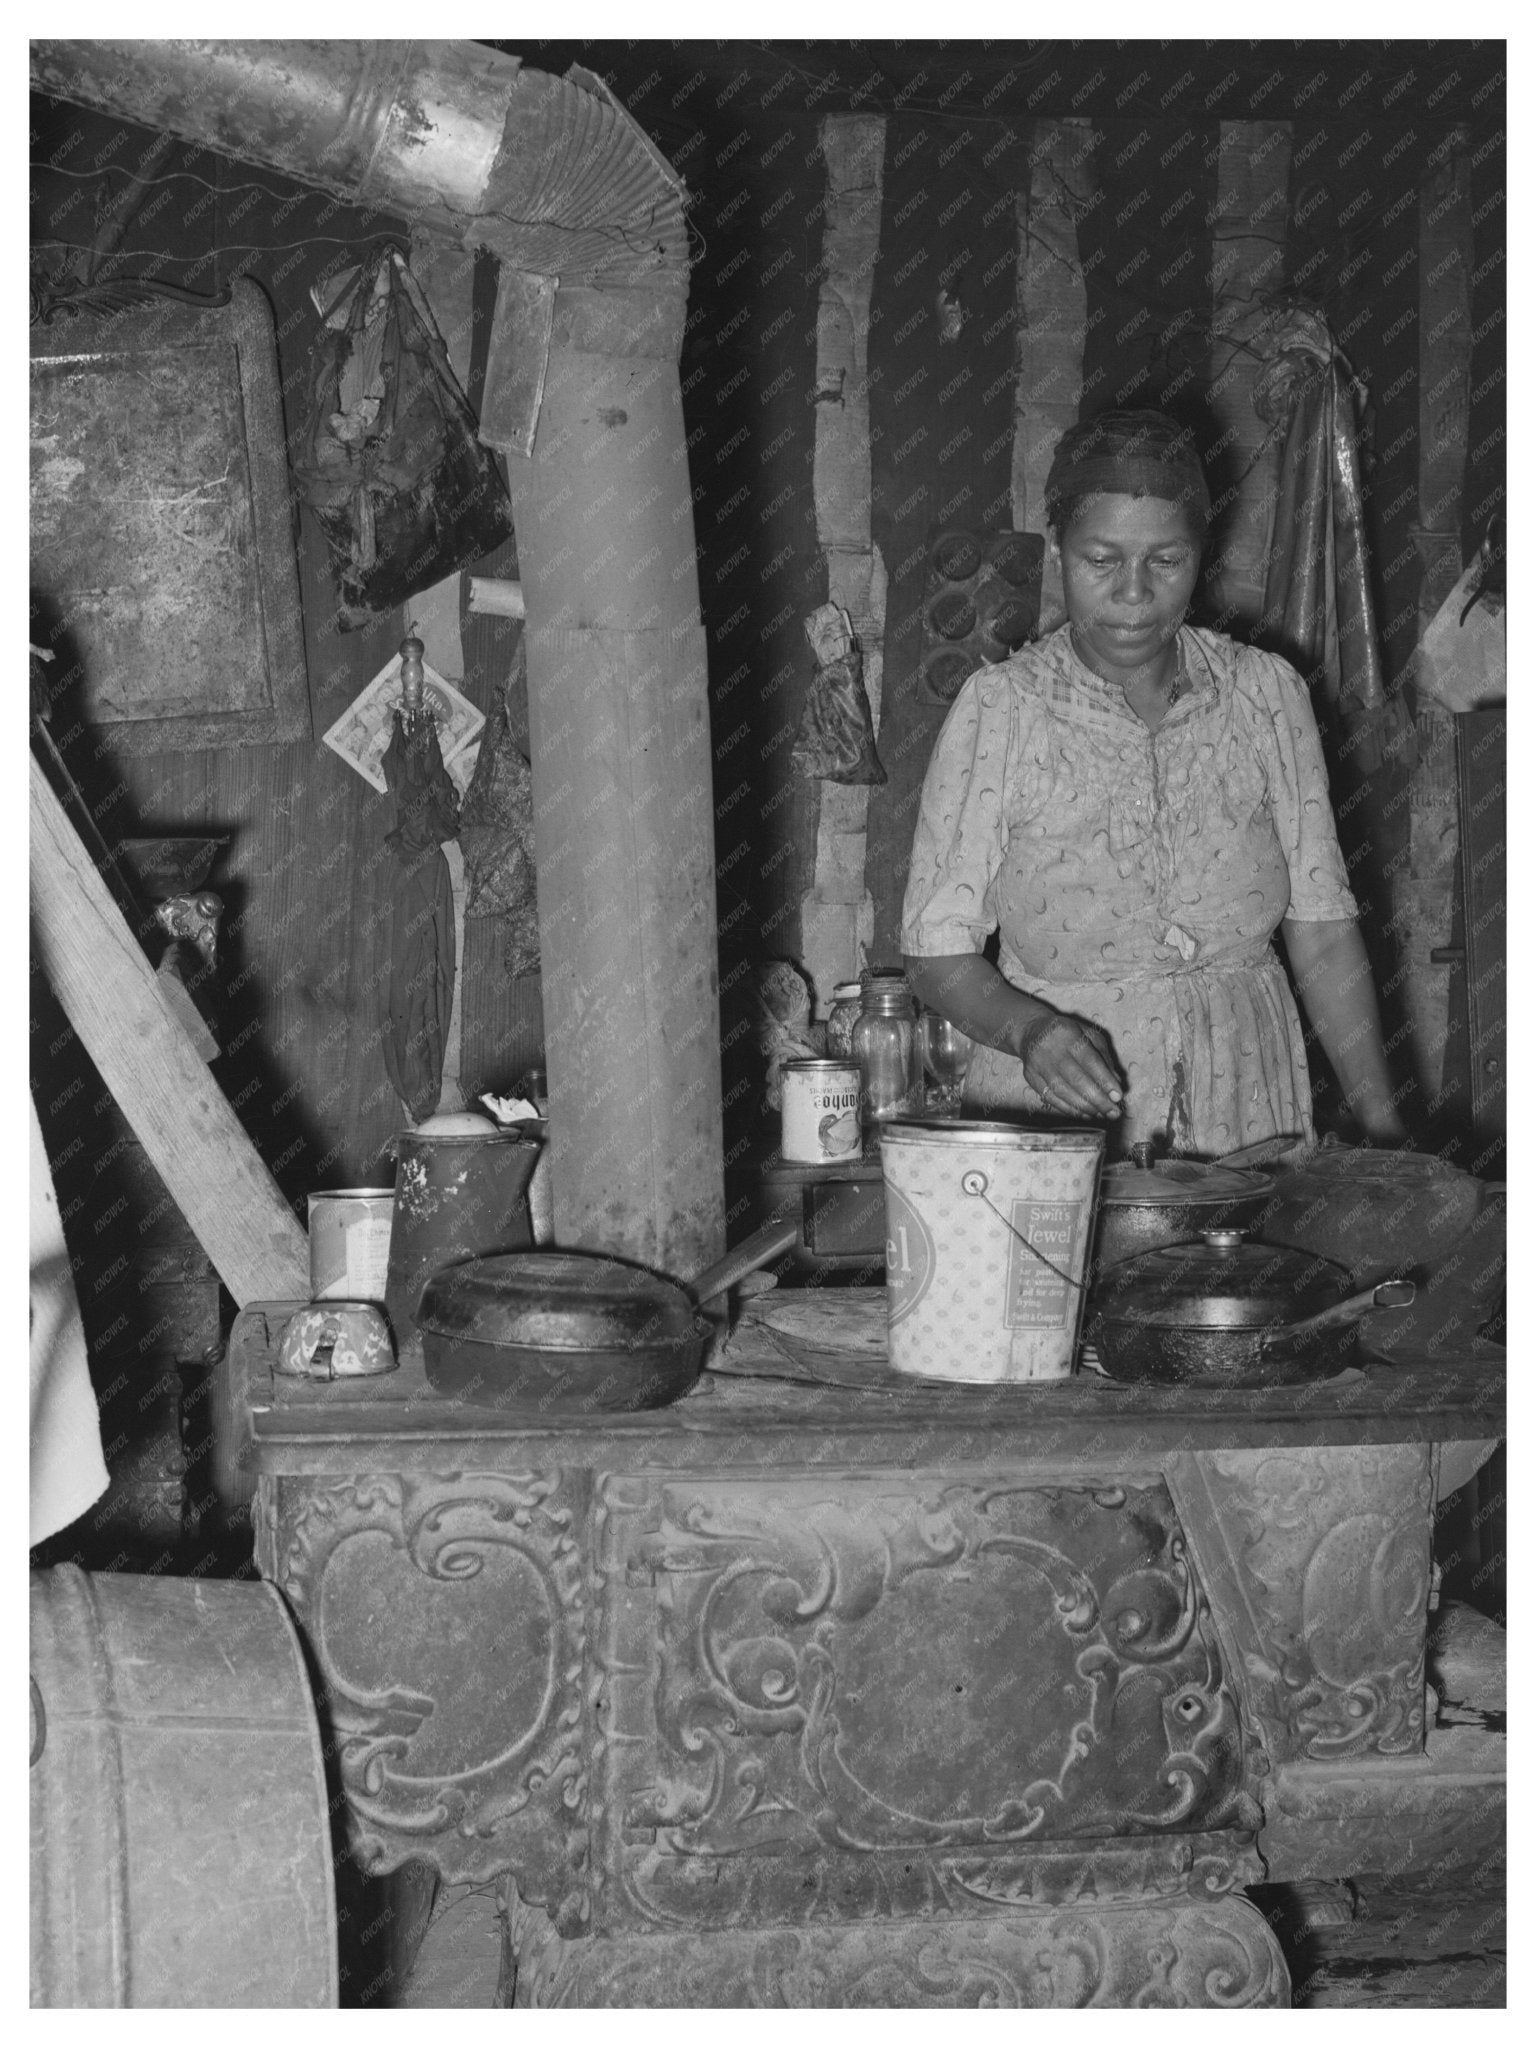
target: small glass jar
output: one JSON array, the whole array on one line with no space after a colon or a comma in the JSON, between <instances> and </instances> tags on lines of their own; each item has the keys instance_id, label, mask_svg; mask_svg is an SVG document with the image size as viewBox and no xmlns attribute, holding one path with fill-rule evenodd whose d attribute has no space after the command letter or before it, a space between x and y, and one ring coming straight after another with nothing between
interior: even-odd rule
<instances>
[{"instance_id":1,"label":"small glass jar","mask_svg":"<svg viewBox=\"0 0 1536 2048\"><path fill-rule=\"evenodd\" d=\"M922 1058L915 1001L903 975L876 975L865 983L860 1014L853 1029L852 1052L860 1070L860 1121L867 1128L898 1117L922 1115L924 1101Z\"/></svg>"},{"instance_id":2,"label":"small glass jar","mask_svg":"<svg viewBox=\"0 0 1536 2048\"><path fill-rule=\"evenodd\" d=\"M836 984L833 990L833 1000L826 1024L826 1051L829 1058L848 1059L853 1057L853 1030L862 1009L863 985L858 980Z\"/></svg>"}]
</instances>

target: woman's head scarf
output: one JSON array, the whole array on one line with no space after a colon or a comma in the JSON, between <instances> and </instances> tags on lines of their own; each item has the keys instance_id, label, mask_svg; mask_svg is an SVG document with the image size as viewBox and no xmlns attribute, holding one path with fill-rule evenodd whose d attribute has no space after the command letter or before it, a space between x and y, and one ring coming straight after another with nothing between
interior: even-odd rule
<instances>
[{"instance_id":1,"label":"woman's head scarf","mask_svg":"<svg viewBox=\"0 0 1536 2048\"><path fill-rule=\"evenodd\" d=\"M1044 490L1048 524L1060 537L1082 500L1096 492L1155 497L1181 504L1196 531L1203 536L1210 523L1210 497L1191 432L1163 413L1152 410L1115 410L1100 414L1068 429L1055 449Z\"/></svg>"}]
</instances>

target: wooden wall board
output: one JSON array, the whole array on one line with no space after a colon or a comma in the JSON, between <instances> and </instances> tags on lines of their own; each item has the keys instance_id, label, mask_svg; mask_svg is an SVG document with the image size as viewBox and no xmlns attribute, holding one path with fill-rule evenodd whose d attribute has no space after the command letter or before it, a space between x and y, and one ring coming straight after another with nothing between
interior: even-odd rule
<instances>
[{"instance_id":1,"label":"wooden wall board","mask_svg":"<svg viewBox=\"0 0 1536 2048\"><path fill-rule=\"evenodd\" d=\"M1056 442L1077 419L1082 398L1088 293L1078 247L1078 220L1093 203L1098 177L1096 157L1102 137L1088 120L1039 117L1032 126L1028 181L1017 193L1018 388L1014 450L1012 509L1014 530L1047 533L1044 488ZM1065 617L1059 567L1047 548L1042 579L1040 628L1048 632Z\"/></svg>"},{"instance_id":2,"label":"wooden wall board","mask_svg":"<svg viewBox=\"0 0 1536 2048\"><path fill-rule=\"evenodd\" d=\"M1211 227L1211 346L1206 390L1219 445L1225 451L1214 496L1220 501L1204 575L1205 599L1238 638L1254 632L1261 620L1282 443L1256 411L1252 400L1275 302L1283 296L1287 257L1292 124L1288 121L1222 121L1217 146L1215 217Z\"/></svg>"},{"instance_id":3,"label":"wooden wall board","mask_svg":"<svg viewBox=\"0 0 1536 2048\"><path fill-rule=\"evenodd\" d=\"M875 269L869 354L873 535L888 573L880 754L889 782L870 793L866 868L874 901L872 965L882 968L900 963L899 920L922 781L947 707L929 701L919 684L930 533L936 524L995 530L1011 525L1018 382L1016 289L1018 228L1014 194L1029 185L1029 122L1012 129L990 122L938 169L933 152L910 147L922 123L908 115L887 123L881 258ZM942 292L959 313L940 314Z\"/></svg>"},{"instance_id":4,"label":"wooden wall board","mask_svg":"<svg viewBox=\"0 0 1536 2048\"><path fill-rule=\"evenodd\" d=\"M845 608L863 654L863 682L877 736L881 709L886 587L885 568L871 542L868 356L871 291L880 242L885 122L880 117L828 116L818 136L827 176L817 328L817 393L836 393L839 402L817 404L813 480L817 535L827 560L828 600ZM818 812L812 886L800 905L801 963L812 985L815 1017L826 1018L836 984L859 976L873 938L873 900L866 886L866 840L870 786L817 781Z\"/></svg>"}]
</instances>

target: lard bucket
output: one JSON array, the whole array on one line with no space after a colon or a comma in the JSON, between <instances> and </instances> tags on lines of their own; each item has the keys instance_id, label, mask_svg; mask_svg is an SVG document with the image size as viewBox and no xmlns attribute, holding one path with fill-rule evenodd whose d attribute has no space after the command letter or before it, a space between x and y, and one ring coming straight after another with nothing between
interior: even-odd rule
<instances>
[{"instance_id":1,"label":"lard bucket","mask_svg":"<svg viewBox=\"0 0 1536 2048\"><path fill-rule=\"evenodd\" d=\"M881 1145L887 1216L887 1294L891 1369L926 1379L993 1384L1061 1379L1071 1374L1083 1309L1104 1135L1095 1129L1033 1130L1000 1122L893 1120L883 1131Z\"/></svg>"},{"instance_id":2,"label":"lard bucket","mask_svg":"<svg viewBox=\"0 0 1536 2048\"><path fill-rule=\"evenodd\" d=\"M393 1188L358 1188L316 1192L308 1197L309 1250L312 1300L334 1299L380 1304L384 1302L395 1198Z\"/></svg>"}]
</instances>

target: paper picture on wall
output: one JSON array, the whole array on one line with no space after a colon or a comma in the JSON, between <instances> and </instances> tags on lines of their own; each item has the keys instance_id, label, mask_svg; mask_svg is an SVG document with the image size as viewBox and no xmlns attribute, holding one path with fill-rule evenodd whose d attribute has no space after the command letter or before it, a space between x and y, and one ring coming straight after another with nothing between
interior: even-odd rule
<instances>
[{"instance_id":1,"label":"paper picture on wall","mask_svg":"<svg viewBox=\"0 0 1536 2048\"><path fill-rule=\"evenodd\" d=\"M325 742L382 794L388 789L381 764L391 736L393 711L402 705L401 660L397 653L376 675L323 737ZM463 782L456 768L459 757L476 746L485 723L484 715L452 684L425 662L423 702L436 721L441 754L451 777L460 788L466 787L473 756L463 763Z\"/></svg>"}]
</instances>

